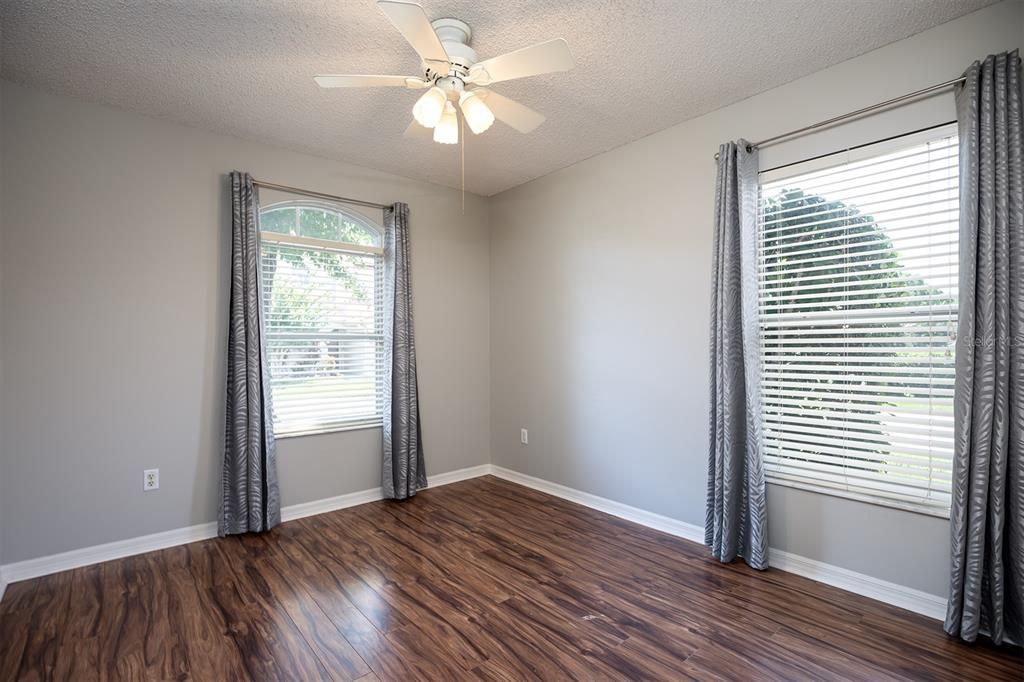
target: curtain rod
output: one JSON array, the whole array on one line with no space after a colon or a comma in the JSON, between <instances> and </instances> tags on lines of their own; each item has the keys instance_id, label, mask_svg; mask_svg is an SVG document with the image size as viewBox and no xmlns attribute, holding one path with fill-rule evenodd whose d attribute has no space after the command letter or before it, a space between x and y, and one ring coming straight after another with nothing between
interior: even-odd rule
<instances>
[{"instance_id":1,"label":"curtain rod","mask_svg":"<svg viewBox=\"0 0 1024 682\"><path fill-rule=\"evenodd\" d=\"M967 77L960 77L878 103L804 127L750 144L746 149L749 151L777 141L831 125L843 120L856 117L875 110L887 107L900 102L917 97L951 86L965 82ZM713 157L717 160L720 154L716 153Z\"/></svg>"},{"instance_id":2,"label":"curtain rod","mask_svg":"<svg viewBox=\"0 0 1024 682\"><path fill-rule=\"evenodd\" d=\"M335 195L266 182L254 179L252 184L266 189L282 191L316 198L337 201L360 206L383 209L391 208L390 206L377 203L353 199Z\"/></svg>"},{"instance_id":3,"label":"curtain rod","mask_svg":"<svg viewBox=\"0 0 1024 682\"><path fill-rule=\"evenodd\" d=\"M884 138L870 141L860 144L846 147L807 158L795 161L770 168L758 170L759 174L769 173L774 171L843 153L848 152L897 139L949 126L957 123L956 119L947 121L911 131L894 135Z\"/></svg>"}]
</instances>

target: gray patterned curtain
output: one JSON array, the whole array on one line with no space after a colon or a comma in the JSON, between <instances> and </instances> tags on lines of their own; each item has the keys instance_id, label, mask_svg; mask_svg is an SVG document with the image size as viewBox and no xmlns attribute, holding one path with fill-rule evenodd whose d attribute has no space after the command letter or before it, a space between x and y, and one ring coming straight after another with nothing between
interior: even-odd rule
<instances>
[{"instance_id":1,"label":"gray patterned curtain","mask_svg":"<svg viewBox=\"0 0 1024 682\"><path fill-rule=\"evenodd\" d=\"M1024 644L1024 424L1024 161L1020 58L1016 50L977 61L965 72L966 82L956 90L960 153L960 221L959 324L956 356L954 464L951 515L951 580L945 630L973 642L980 631L987 631L996 644L1008 639Z\"/></svg>"},{"instance_id":2,"label":"gray patterned curtain","mask_svg":"<svg viewBox=\"0 0 1024 682\"><path fill-rule=\"evenodd\" d=\"M747 152L748 142L742 141L720 145L716 191L711 320L710 435L706 510L705 541L715 557L726 563L742 556L750 566L760 570L767 567L767 530L765 480L759 418L760 364L757 300L756 222L758 186L756 150Z\"/></svg>"},{"instance_id":3,"label":"gray patterned curtain","mask_svg":"<svg viewBox=\"0 0 1024 682\"><path fill-rule=\"evenodd\" d=\"M280 504L278 491L269 376L263 352L264 342L262 323L258 213L258 197L251 175L235 171L230 174L232 211L232 248L226 404L226 429L222 476L222 492L217 532L221 535L264 531L280 523Z\"/></svg>"},{"instance_id":4,"label":"gray patterned curtain","mask_svg":"<svg viewBox=\"0 0 1024 682\"><path fill-rule=\"evenodd\" d=\"M384 294L385 346L383 390L384 417L383 422L383 459L382 485L384 498L404 499L412 496L427 484L420 427L410 268L408 225L408 205L397 203L385 210L385 232L384 249L385 271Z\"/></svg>"}]
</instances>

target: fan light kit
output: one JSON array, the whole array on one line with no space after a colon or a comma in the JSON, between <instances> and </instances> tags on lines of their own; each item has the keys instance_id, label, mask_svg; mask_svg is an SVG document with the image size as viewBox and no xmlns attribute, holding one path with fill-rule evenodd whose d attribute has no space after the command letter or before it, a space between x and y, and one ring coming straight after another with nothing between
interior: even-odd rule
<instances>
[{"instance_id":1,"label":"fan light kit","mask_svg":"<svg viewBox=\"0 0 1024 682\"><path fill-rule=\"evenodd\" d=\"M446 144L458 144L458 119L456 110L452 102L446 101L444 107L444 111L434 128L433 138L435 142Z\"/></svg>"},{"instance_id":2,"label":"fan light kit","mask_svg":"<svg viewBox=\"0 0 1024 682\"><path fill-rule=\"evenodd\" d=\"M493 58L478 62L476 52L468 45L472 34L469 25L457 19L447 18L430 21L419 4L394 0L378 0L377 5L420 56L422 77L379 75L317 75L314 80L323 88L356 87L400 87L426 90L412 107L413 120L406 132L406 137L414 137L432 127L434 142L455 145L459 140L459 112L474 135L489 129L496 119L523 133L530 133L546 119L542 114L494 92L485 86L508 80L568 70L574 66L574 60L566 42L560 38L546 41Z\"/></svg>"},{"instance_id":3,"label":"fan light kit","mask_svg":"<svg viewBox=\"0 0 1024 682\"><path fill-rule=\"evenodd\" d=\"M460 105L467 123L474 134L479 134L485 131L493 124L495 117L493 113L476 93L471 91L464 91L460 94L459 101Z\"/></svg>"}]
</instances>

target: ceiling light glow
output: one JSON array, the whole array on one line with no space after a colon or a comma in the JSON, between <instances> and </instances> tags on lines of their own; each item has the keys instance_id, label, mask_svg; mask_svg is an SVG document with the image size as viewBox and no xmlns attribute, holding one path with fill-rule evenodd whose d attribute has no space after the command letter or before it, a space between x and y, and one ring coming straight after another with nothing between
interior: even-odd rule
<instances>
[{"instance_id":1,"label":"ceiling light glow","mask_svg":"<svg viewBox=\"0 0 1024 682\"><path fill-rule=\"evenodd\" d=\"M445 102L444 111L434 129L434 133L433 138L435 142L446 144L458 144L458 121L457 112L454 106L451 102Z\"/></svg>"},{"instance_id":2,"label":"ceiling light glow","mask_svg":"<svg viewBox=\"0 0 1024 682\"><path fill-rule=\"evenodd\" d=\"M479 134L487 130L493 123L495 119L494 115L486 105L481 97L474 91L463 91L460 96L460 107L465 117L467 123L474 134Z\"/></svg>"},{"instance_id":3,"label":"ceiling light glow","mask_svg":"<svg viewBox=\"0 0 1024 682\"><path fill-rule=\"evenodd\" d=\"M445 111L448 100L446 95L441 88L434 86L427 90L419 99L414 106L412 112L415 119L420 125L429 128L433 128L437 125Z\"/></svg>"}]
</instances>

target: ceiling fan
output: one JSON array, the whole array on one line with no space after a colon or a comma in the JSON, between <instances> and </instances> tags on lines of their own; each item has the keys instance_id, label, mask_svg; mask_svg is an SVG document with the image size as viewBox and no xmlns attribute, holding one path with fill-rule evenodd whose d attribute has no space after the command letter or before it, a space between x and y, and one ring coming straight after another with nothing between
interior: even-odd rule
<instances>
[{"instance_id":1,"label":"ceiling fan","mask_svg":"<svg viewBox=\"0 0 1024 682\"><path fill-rule=\"evenodd\" d=\"M542 114L490 90L486 86L503 81L571 69L575 63L566 41L560 38L546 41L493 58L478 62L476 53L469 45L471 30L465 22L451 18L430 21L419 4L397 0L378 0L377 5L421 57L422 77L409 77L390 75L317 75L314 79L321 88L358 87L404 87L410 89L427 89L412 108L414 120L406 131L406 136L417 136L425 128L432 128L434 142L449 144L458 143L458 109L474 134L483 133L496 118L522 133L530 133L546 119Z\"/></svg>"}]
</instances>

